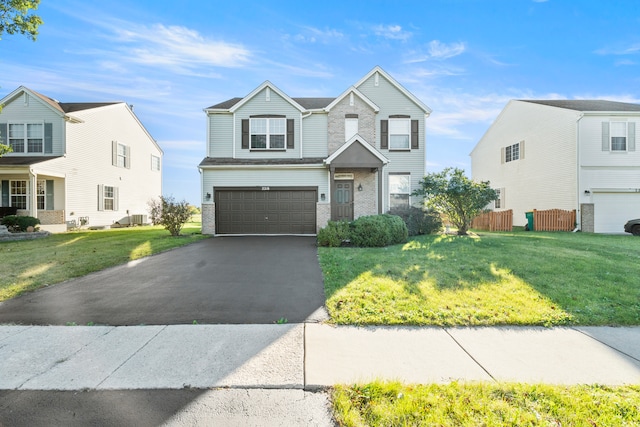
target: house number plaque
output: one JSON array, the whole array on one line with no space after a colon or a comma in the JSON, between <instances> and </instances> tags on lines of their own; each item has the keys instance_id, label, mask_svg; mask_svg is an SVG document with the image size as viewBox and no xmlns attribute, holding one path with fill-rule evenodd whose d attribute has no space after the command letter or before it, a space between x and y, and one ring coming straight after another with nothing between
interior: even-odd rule
<instances>
[{"instance_id":1,"label":"house number plaque","mask_svg":"<svg viewBox=\"0 0 640 427\"><path fill-rule=\"evenodd\" d=\"M262 189L262 191L269 191L270 189L271 188L267 186L263 186Z\"/></svg>"}]
</instances>

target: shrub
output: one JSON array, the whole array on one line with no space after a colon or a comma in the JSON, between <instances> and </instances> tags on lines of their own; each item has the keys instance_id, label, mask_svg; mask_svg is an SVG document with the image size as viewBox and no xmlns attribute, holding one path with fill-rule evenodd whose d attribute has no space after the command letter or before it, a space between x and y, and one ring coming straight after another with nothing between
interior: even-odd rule
<instances>
[{"instance_id":1,"label":"shrub","mask_svg":"<svg viewBox=\"0 0 640 427\"><path fill-rule=\"evenodd\" d=\"M189 204L184 200L180 202L176 202L172 196L166 197L160 195L159 200L153 200L148 203L150 210L150 214L153 224L157 224L162 225L165 229L169 231L172 236L178 236L183 226L191 218L191 210Z\"/></svg>"},{"instance_id":2,"label":"shrub","mask_svg":"<svg viewBox=\"0 0 640 427\"><path fill-rule=\"evenodd\" d=\"M36 229L38 224L40 224L40 220L38 218L27 216L10 215L4 217L0 220L0 224L7 226L7 229L12 232L25 232L30 226Z\"/></svg>"},{"instance_id":3,"label":"shrub","mask_svg":"<svg viewBox=\"0 0 640 427\"><path fill-rule=\"evenodd\" d=\"M317 237L317 241L319 246L339 247L346 241L350 240L350 223L346 221L329 221L326 227L319 230Z\"/></svg>"},{"instance_id":4,"label":"shrub","mask_svg":"<svg viewBox=\"0 0 640 427\"><path fill-rule=\"evenodd\" d=\"M382 247L407 241L408 233L406 225L400 217L394 215L384 214L382 215L362 216L353 222L350 237L351 243L356 246L363 247Z\"/></svg>"},{"instance_id":5,"label":"shrub","mask_svg":"<svg viewBox=\"0 0 640 427\"><path fill-rule=\"evenodd\" d=\"M395 208L389 211L389 214L396 215L402 218L406 225L408 230L408 235L411 236L430 234L437 232L442 228L442 221L440 215L436 212L432 210L428 210L413 206L409 207Z\"/></svg>"}]
</instances>

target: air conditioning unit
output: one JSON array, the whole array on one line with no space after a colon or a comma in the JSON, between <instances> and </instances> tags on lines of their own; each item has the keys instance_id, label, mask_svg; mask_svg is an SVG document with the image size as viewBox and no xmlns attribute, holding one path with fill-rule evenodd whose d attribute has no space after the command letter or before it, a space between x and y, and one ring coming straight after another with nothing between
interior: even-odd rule
<instances>
[{"instance_id":1,"label":"air conditioning unit","mask_svg":"<svg viewBox=\"0 0 640 427\"><path fill-rule=\"evenodd\" d=\"M147 224L147 215L141 214L135 214L131 215L131 224L136 225L142 225Z\"/></svg>"}]
</instances>

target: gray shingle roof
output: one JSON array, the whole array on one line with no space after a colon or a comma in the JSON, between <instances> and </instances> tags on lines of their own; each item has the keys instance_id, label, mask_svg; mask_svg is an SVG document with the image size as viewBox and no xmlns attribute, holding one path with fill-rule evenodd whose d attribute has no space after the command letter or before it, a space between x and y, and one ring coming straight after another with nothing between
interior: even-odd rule
<instances>
[{"instance_id":1,"label":"gray shingle roof","mask_svg":"<svg viewBox=\"0 0 640 427\"><path fill-rule=\"evenodd\" d=\"M305 109L310 110L317 109L321 109L329 105L336 98L291 98L296 102ZM235 97L209 107L206 109L211 109L226 110L230 109L244 98Z\"/></svg>"},{"instance_id":2,"label":"gray shingle roof","mask_svg":"<svg viewBox=\"0 0 640 427\"><path fill-rule=\"evenodd\" d=\"M102 107L122 103L120 102L109 102L97 103L58 103L65 113L66 113Z\"/></svg>"},{"instance_id":3,"label":"gray shingle roof","mask_svg":"<svg viewBox=\"0 0 640 427\"><path fill-rule=\"evenodd\" d=\"M591 112L595 111L602 112L609 112L640 111L640 105L636 104L603 100L526 100L524 99L520 101L533 103L567 109L586 112Z\"/></svg>"},{"instance_id":4,"label":"gray shingle roof","mask_svg":"<svg viewBox=\"0 0 640 427\"><path fill-rule=\"evenodd\" d=\"M319 165L323 164L324 158L301 158L268 159L245 159L223 158L217 158L205 157L198 166L230 166L228 165L242 166L261 165L259 166L270 165L302 165L309 164L311 165L315 164Z\"/></svg>"},{"instance_id":5,"label":"gray shingle roof","mask_svg":"<svg viewBox=\"0 0 640 427\"><path fill-rule=\"evenodd\" d=\"M57 158L63 156L17 156L9 154L5 154L4 156L0 157L0 166L26 166L39 163Z\"/></svg>"}]
</instances>

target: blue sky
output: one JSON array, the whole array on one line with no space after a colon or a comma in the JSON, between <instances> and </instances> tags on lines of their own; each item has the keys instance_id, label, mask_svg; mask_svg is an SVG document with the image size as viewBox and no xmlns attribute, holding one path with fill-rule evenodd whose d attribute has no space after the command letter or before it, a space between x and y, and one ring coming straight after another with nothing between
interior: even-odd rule
<instances>
[{"instance_id":1,"label":"blue sky","mask_svg":"<svg viewBox=\"0 0 640 427\"><path fill-rule=\"evenodd\" d=\"M199 206L199 174L196 167L205 155L206 106L249 93L267 79L292 97L338 96L378 64L434 111L427 121L427 168L430 173L451 165L470 171L470 151L510 99L605 99L640 103L640 4L637 0L601 1L576 0L428 1L351 1L293 2L117 0L101 1L43 0L37 12L45 20L36 43L22 36L4 35L0 41L0 97L23 85L64 102L125 101L134 105L136 114L164 150L163 192Z\"/></svg>"}]
</instances>

